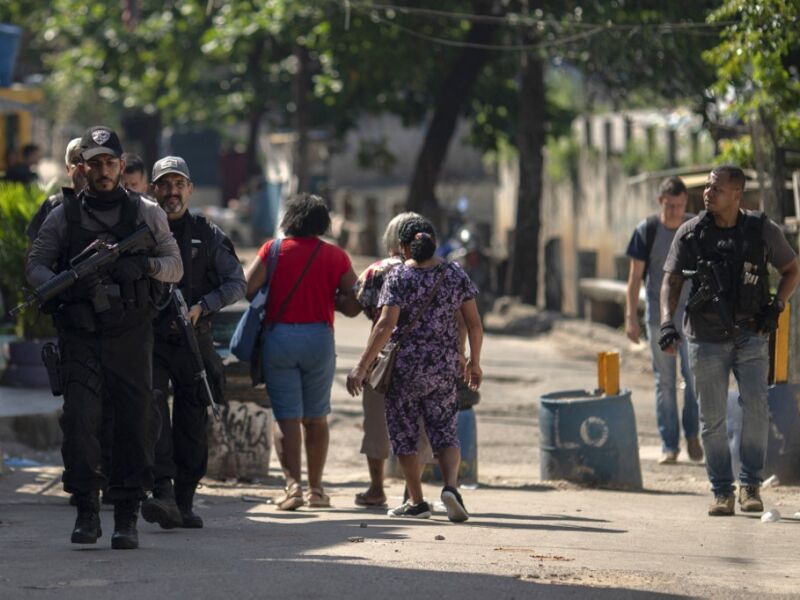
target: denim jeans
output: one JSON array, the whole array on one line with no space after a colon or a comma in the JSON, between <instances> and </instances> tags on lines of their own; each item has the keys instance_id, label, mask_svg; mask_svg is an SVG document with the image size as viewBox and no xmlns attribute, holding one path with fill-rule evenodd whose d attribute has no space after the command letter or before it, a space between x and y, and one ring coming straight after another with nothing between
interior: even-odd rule
<instances>
[{"instance_id":1,"label":"denim jeans","mask_svg":"<svg viewBox=\"0 0 800 600\"><path fill-rule=\"evenodd\" d=\"M265 382L275 419L280 420L324 417L330 413L331 390L335 373L336 359L333 329L325 323L290 324L278 323L265 334L263 355Z\"/></svg>"},{"instance_id":2,"label":"denim jeans","mask_svg":"<svg viewBox=\"0 0 800 600\"><path fill-rule=\"evenodd\" d=\"M656 409L657 425L662 439L662 451L678 452L679 447L680 429L677 400L677 357L663 352L658 345L659 324L648 322L646 326L648 339L650 346L656 393ZM693 381L685 344L681 344L679 348L680 367L682 376L685 381L684 400L681 417L685 438L698 437L699 425L698 406L694 390Z\"/></svg>"},{"instance_id":3,"label":"denim jeans","mask_svg":"<svg viewBox=\"0 0 800 600\"><path fill-rule=\"evenodd\" d=\"M692 369L695 375L695 389L699 399L703 441L706 457L706 469L715 494L732 494L734 481L726 425L729 375L732 371L739 387L739 399L743 413L740 451L741 467L739 478L742 485L761 485L768 438L768 378L769 364L768 337L748 332L740 332L733 340L721 343L701 342L689 342L689 355Z\"/></svg>"}]
</instances>

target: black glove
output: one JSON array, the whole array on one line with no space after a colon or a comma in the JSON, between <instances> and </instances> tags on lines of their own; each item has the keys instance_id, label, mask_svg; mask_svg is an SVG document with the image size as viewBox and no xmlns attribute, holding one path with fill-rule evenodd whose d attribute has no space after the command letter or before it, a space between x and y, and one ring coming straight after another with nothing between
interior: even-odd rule
<instances>
[{"instance_id":1,"label":"black glove","mask_svg":"<svg viewBox=\"0 0 800 600\"><path fill-rule=\"evenodd\" d=\"M95 270L86 274L73 283L66 292L71 300L90 300L94 297L96 289L101 283L101 276Z\"/></svg>"},{"instance_id":2,"label":"black glove","mask_svg":"<svg viewBox=\"0 0 800 600\"><path fill-rule=\"evenodd\" d=\"M660 336L658 342L660 349L664 351L677 344L681 339L681 337L672 321L668 321L661 324L660 329Z\"/></svg>"},{"instance_id":3,"label":"black glove","mask_svg":"<svg viewBox=\"0 0 800 600\"><path fill-rule=\"evenodd\" d=\"M110 275L112 279L118 283L128 283L140 279L146 275L148 266L148 257L144 255L134 255L130 256L124 256L118 259L113 265L110 270Z\"/></svg>"},{"instance_id":4,"label":"black glove","mask_svg":"<svg viewBox=\"0 0 800 600\"><path fill-rule=\"evenodd\" d=\"M754 316L754 321L758 332L764 334L770 334L777 330L779 317L784 308L778 299L773 299L771 302L761 309L761 311Z\"/></svg>"}]
</instances>

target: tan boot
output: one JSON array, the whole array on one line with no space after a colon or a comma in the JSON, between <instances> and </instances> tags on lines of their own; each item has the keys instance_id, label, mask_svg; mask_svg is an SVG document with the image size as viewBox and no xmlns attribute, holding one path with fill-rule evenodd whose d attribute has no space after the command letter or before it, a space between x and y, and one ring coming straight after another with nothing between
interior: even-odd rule
<instances>
[{"instance_id":1,"label":"tan boot","mask_svg":"<svg viewBox=\"0 0 800 600\"><path fill-rule=\"evenodd\" d=\"M743 512L763 512L764 509L762 500L760 496L760 486L742 485L739 490L739 501L740 507Z\"/></svg>"},{"instance_id":2,"label":"tan boot","mask_svg":"<svg viewBox=\"0 0 800 600\"><path fill-rule=\"evenodd\" d=\"M735 513L735 498L733 494L715 494L713 503L709 505L708 512L708 516L733 516Z\"/></svg>"}]
</instances>

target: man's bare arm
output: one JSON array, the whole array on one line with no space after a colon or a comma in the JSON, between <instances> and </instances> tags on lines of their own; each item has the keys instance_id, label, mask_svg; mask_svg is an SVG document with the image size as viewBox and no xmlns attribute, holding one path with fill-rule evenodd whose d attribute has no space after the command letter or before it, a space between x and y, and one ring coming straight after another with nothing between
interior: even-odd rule
<instances>
[{"instance_id":1,"label":"man's bare arm","mask_svg":"<svg viewBox=\"0 0 800 600\"><path fill-rule=\"evenodd\" d=\"M676 272L671 273L667 273L663 279L660 296L661 323L672 322L677 311L684 282L683 274Z\"/></svg>"}]
</instances>

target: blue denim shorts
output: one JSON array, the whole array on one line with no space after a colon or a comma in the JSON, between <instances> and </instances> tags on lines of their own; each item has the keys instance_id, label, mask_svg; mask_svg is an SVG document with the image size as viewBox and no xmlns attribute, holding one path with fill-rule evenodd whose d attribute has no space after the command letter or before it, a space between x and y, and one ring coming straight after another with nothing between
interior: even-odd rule
<instances>
[{"instance_id":1,"label":"blue denim shorts","mask_svg":"<svg viewBox=\"0 0 800 600\"><path fill-rule=\"evenodd\" d=\"M326 323L292 324L278 323L265 334L263 352L265 383L276 420L311 418L323 417L330 413L330 400L336 360L333 330Z\"/></svg>"}]
</instances>

